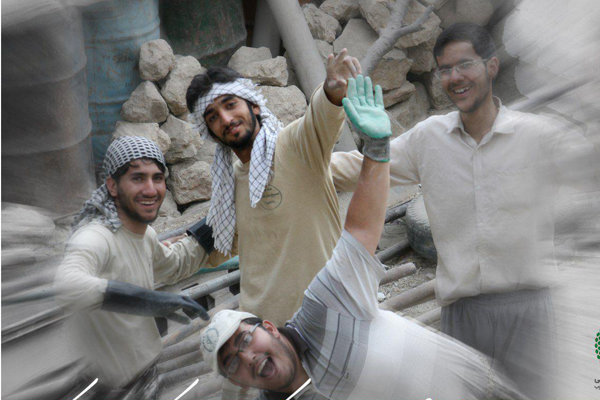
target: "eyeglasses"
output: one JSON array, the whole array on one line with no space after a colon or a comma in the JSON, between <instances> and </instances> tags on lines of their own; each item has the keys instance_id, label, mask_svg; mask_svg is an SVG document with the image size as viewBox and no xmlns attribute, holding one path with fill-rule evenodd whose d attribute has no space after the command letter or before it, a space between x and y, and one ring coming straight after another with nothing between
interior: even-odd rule
<instances>
[{"instance_id":1,"label":"eyeglasses","mask_svg":"<svg viewBox=\"0 0 600 400\"><path fill-rule=\"evenodd\" d=\"M246 350L250 344L253 338L253 334L256 329L262 323L256 323L250 330L243 332L237 348L236 354L232 357L231 361L228 366L225 366L226 377L229 377L236 373L239 367L240 363L240 359L238 354Z\"/></svg>"},{"instance_id":2,"label":"eyeglasses","mask_svg":"<svg viewBox=\"0 0 600 400\"><path fill-rule=\"evenodd\" d=\"M470 60L462 62L457 64L453 66L446 66L437 68L434 72L435 76L440 79L445 80L449 79L454 69L458 74L468 74L474 72L476 68L479 63L486 63L489 59Z\"/></svg>"}]
</instances>

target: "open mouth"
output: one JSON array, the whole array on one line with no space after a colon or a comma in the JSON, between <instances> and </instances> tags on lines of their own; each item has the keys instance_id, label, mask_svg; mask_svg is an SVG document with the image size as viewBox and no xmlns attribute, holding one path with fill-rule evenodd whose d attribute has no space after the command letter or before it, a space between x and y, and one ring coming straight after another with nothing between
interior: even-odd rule
<instances>
[{"instance_id":1,"label":"open mouth","mask_svg":"<svg viewBox=\"0 0 600 400\"><path fill-rule=\"evenodd\" d=\"M452 89L452 93L456 95L462 95L466 93L470 90L470 86L465 87Z\"/></svg>"},{"instance_id":2,"label":"open mouth","mask_svg":"<svg viewBox=\"0 0 600 400\"><path fill-rule=\"evenodd\" d=\"M267 378L273 375L275 371L275 366L273 360L269 357L265 357L259 364L257 370L257 375L263 378Z\"/></svg>"}]
</instances>

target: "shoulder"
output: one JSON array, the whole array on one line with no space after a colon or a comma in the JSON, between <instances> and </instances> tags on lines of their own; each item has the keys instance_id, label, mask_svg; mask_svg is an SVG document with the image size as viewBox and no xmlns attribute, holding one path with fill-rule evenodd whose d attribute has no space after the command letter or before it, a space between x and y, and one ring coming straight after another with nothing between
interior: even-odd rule
<instances>
[{"instance_id":1,"label":"shoulder","mask_svg":"<svg viewBox=\"0 0 600 400\"><path fill-rule=\"evenodd\" d=\"M116 235L109 229L103 225L95 222L92 222L75 231L68 241L66 249L68 251L84 251L98 253L109 251L116 239Z\"/></svg>"},{"instance_id":2,"label":"shoulder","mask_svg":"<svg viewBox=\"0 0 600 400\"><path fill-rule=\"evenodd\" d=\"M410 129L393 140L392 142L400 141L409 141L422 140L428 138L432 138L437 136L444 135L451 131L457 126L458 116L458 111L453 111L446 114L440 115L433 115L418 123Z\"/></svg>"}]
</instances>

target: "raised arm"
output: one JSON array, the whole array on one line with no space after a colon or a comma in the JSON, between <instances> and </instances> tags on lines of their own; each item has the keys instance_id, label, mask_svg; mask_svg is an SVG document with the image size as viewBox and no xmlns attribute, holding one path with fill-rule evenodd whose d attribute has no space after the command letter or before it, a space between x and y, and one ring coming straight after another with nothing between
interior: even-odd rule
<instances>
[{"instance_id":1,"label":"raised arm","mask_svg":"<svg viewBox=\"0 0 600 400\"><path fill-rule=\"evenodd\" d=\"M384 222L389 186L389 142L391 134L391 127L389 119L384 109L381 87L376 86L374 97L371 78L360 75L355 79L349 79L347 98L343 99L344 108L349 118L357 129L364 140L365 144L363 148L364 157L357 185L349 207L345 223L345 229L367 249L370 253L374 254L382 232Z\"/></svg>"}]
</instances>

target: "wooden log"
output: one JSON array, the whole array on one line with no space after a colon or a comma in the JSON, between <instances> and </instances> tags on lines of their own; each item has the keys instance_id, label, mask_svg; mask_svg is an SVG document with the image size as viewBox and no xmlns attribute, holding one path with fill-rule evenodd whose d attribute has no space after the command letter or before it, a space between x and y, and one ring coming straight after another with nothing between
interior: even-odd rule
<instances>
[{"instance_id":1,"label":"wooden log","mask_svg":"<svg viewBox=\"0 0 600 400\"><path fill-rule=\"evenodd\" d=\"M187 337L197 332L208 325L209 321L205 321L199 318L197 318L190 323L179 330L168 335L162 338L163 348L183 341ZM239 295L235 295L214 308L208 311L208 313L211 317L218 312L225 309L235 309L239 307Z\"/></svg>"},{"instance_id":2,"label":"wooden log","mask_svg":"<svg viewBox=\"0 0 600 400\"><path fill-rule=\"evenodd\" d=\"M201 351L199 346L193 351L176 358L163 362L162 362L157 365L158 373L163 374L194 364L200 363L203 359Z\"/></svg>"},{"instance_id":3,"label":"wooden log","mask_svg":"<svg viewBox=\"0 0 600 400\"><path fill-rule=\"evenodd\" d=\"M161 390L165 390L174 385L185 381L192 378L212 372L212 368L203 361L192 365L172 371L166 373L159 376ZM209 382L203 383L202 388L208 386L212 389L211 383L212 385L212 378ZM214 393L221 388L222 382L223 381L219 380L219 387L210 393ZM202 398L201 396L196 398Z\"/></svg>"},{"instance_id":4,"label":"wooden log","mask_svg":"<svg viewBox=\"0 0 600 400\"><path fill-rule=\"evenodd\" d=\"M422 314L416 317L416 319L426 325L430 325L440 320L441 318L441 307L437 307Z\"/></svg>"},{"instance_id":5,"label":"wooden log","mask_svg":"<svg viewBox=\"0 0 600 400\"><path fill-rule=\"evenodd\" d=\"M385 264L387 262L397 257L410 248L408 240L404 240L379 252L376 255L380 261Z\"/></svg>"},{"instance_id":6,"label":"wooden log","mask_svg":"<svg viewBox=\"0 0 600 400\"><path fill-rule=\"evenodd\" d=\"M193 298L201 297L211 293L217 290L228 287L235 284L239 283L241 274L239 270L237 270L222 276L221 276L206 282L199 284L188 289L182 292L182 295L187 295Z\"/></svg>"},{"instance_id":7,"label":"wooden log","mask_svg":"<svg viewBox=\"0 0 600 400\"><path fill-rule=\"evenodd\" d=\"M157 361L159 363L178 357L196 350L200 347L200 340L197 338L193 339L187 340L168 347L163 350Z\"/></svg>"},{"instance_id":8,"label":"wooden log","mask_svg":"<svg viewBox=\"0 0 600 400\"><path fill-rule=\"evenodd\" d=\"M412 274L416 273L416 266L411 261L410 263L406 263L390 269L390 270L386 271L384 278L380 282L380 286L397 280Z\"/></svg>"},{"instance_id":9,"label":"wooden log","mask_svg":"<svg viewBox=\"0 0 600 400\"><path fill-rule=\"evenodd\" d=\"M434 286L435 288L435 279L434 279L399 294L381 303L380 308L384 310L397 311L407 308L414 305L419 304L432 299L435 297Z\"/></svg>"}]
</instances>

